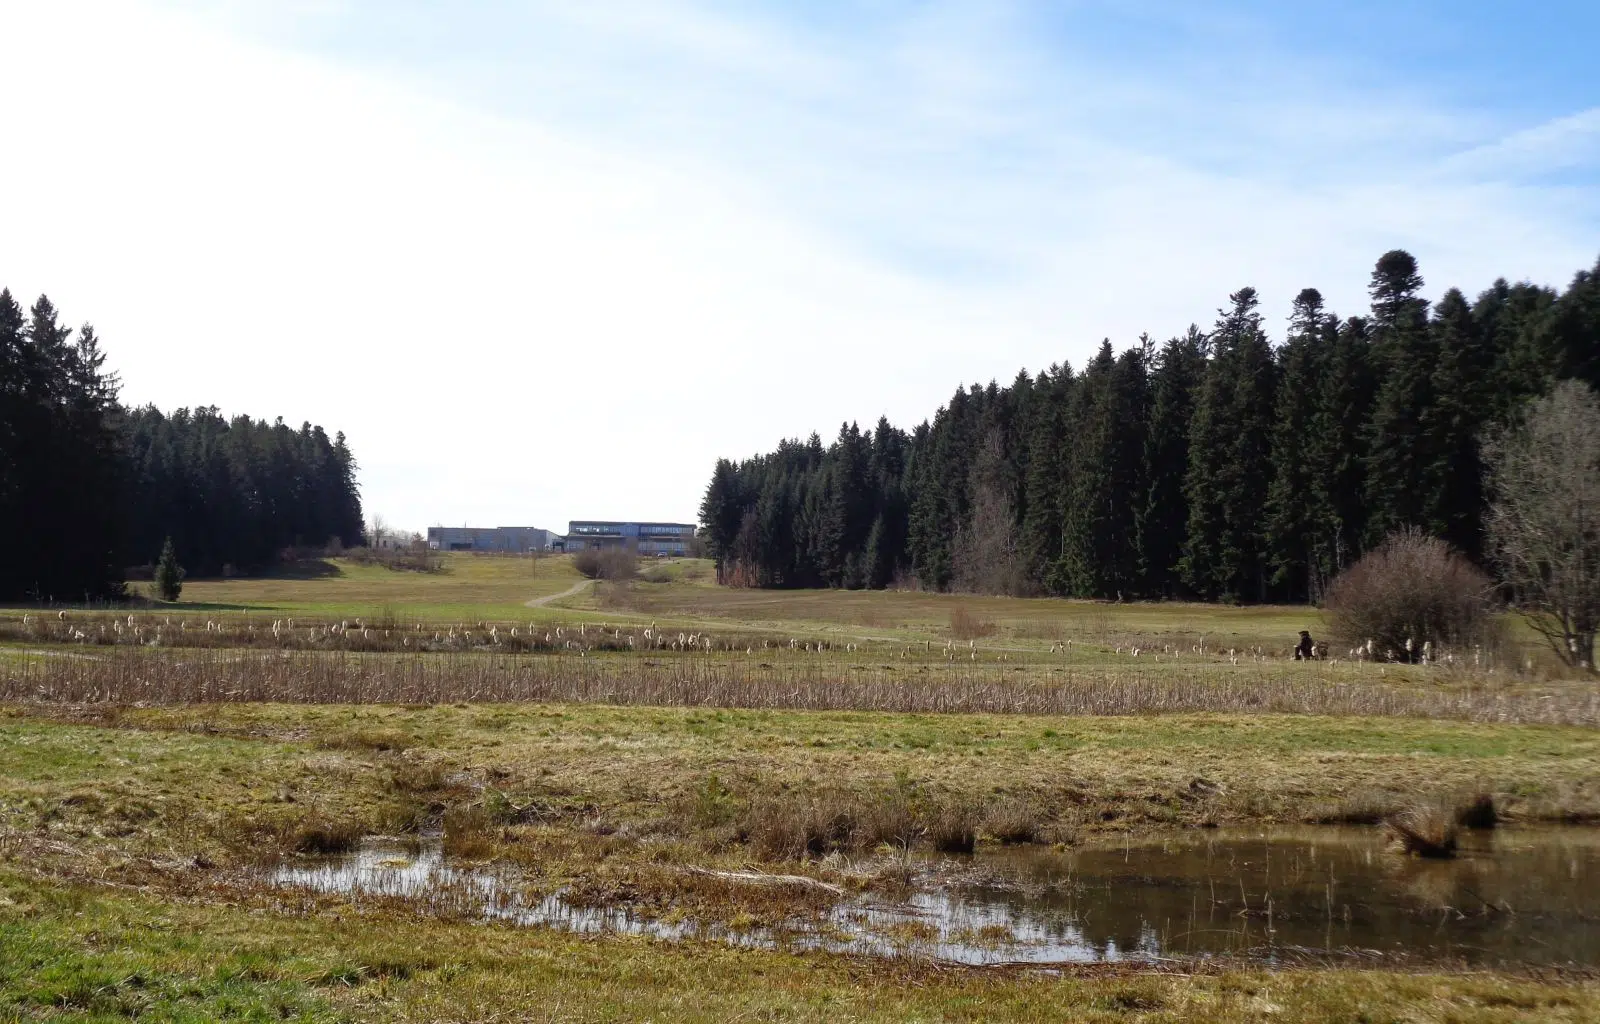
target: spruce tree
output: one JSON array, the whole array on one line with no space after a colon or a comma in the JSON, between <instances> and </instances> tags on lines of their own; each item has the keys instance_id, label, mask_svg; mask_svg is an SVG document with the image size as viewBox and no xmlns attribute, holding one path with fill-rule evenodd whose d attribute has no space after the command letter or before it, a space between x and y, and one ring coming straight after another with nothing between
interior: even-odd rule
<instances>
[{"instance_id":1,"label":"spruce tree","mask_svg":"<svg viewBox=\"0 0 1600 1024\"><path fill-rule=\"evenodd\" d=\"M1189 515L1185 484L1189 460L1190 433L1197 394L1206 371L1209 339L1193 324L1184 336L1170 339L1157 354L1151 380L1151 402L1143 454L1145 490L1138 535L1140 566L1148 593L1155 596L1176 596L1180 587L1179 563L1182 556Z\"/></svg>"},{"instance_id":2,"label":"spruce tree","mask_svg":"<svg viewBox=\"0 0 1600 1024\"><path fill-rule=\"evenodd\" d=\"M1087 364L1077 386L1074 405L1069 414L1066 449L1068 483L1063 506L1061 552L1050 574L1065 594L1082 597L1105 596L1115 556L1111 549L1116 524L1112 518L1109 456L1115 444L1114 354L1109 340L1104 340L1096 356Z\"/></svg>"},{"instance_id":3,"label":"spruce tree","mask_svg":"<svg viewBox=\"0 0 1600 1024\"><path fill-rule=\"evenodd\" d=\"M1182 569L1186 584L1201 595L1226 600L1263 600L1267 592L1267 564L1263 523L1271 472L1270 441L1274 401L1275 367L1269 342L1262 330L1256 291L1247 287L1230 296L1232 307L1221 313L1212 337L1213 353L1196 407L1190 438L1190 462L1185 484L1190 516Z\"/></svg>"},{"instance_id":4,"label":"spruce tree","mask_svg":"<svg viewBox=\"0 0 1600 1024\"><path fill-rule=\"evenodd\" d=\"M1068 421L1075 394L1076 381L1070 365L1053 365L1036 380L1024 480L1025 508L1020 545L1025 566L1032 582L1047 593L1063 593L1062 583L1054 572L1062 554L1062 526L1071 479L1067 457Z\"/></svg>"},{"instance_id":5,"label":"spruce tree","mask_svg":"<svg viewBox=\"0 0 1600 1024\"><path fill-rule=\"evenodd\" d=\"M1272 480L1267 499L1266 538L1272 566L1272 584L1279 598L1294 601L1305 601L1319 569L1314 551L1317 513L1317 496L1313 488L1310 448L1313 441L1312 431L1332 341L1333 319L1324 311L1322 295L1315 288L1304 288L1295 299L1286 343L1279 352L1280 377L1272 442Z\"/></svg>"},{"instance_id":6,"label":"spruce tree","mask_svg":"<svg viewBox=\"0 0 1600 1024\"><path fill-rule=\"evenodd\" d=\"M164 542L154 573L154 581L158 595L163 601L176 602L180 598L185 571L178 562L173 544L169 536Z\"/></svg>"},{"instance_id":7,"label":"spruce tree","mask_svg":"<svg viewBox=\"0 0 1600 1024\"><path fill-rule=\"evenodd\" d=\"M1361 555L1365 530L1365 479L1366 425L1369 419L1374 392L1365 319L1352 317L1338 327L1325 363L1305 450L1313 506L1312 557L1308 570L1314 599L1320 595L1321 589Z\"/></svg>"},{"instance_id":8,"label":"spruce tree","mask_svg":"<svg viewBox=\"0 0 1600 1024\"><path fill-rule=\"evenodd\" d=\"M1432 378L1437 362L1437 348L1428 320L1428 304L1419 294L1423 285L1414 257L1402 250L1393 250L1379 259L1371 279L1372 316L1370 326L1373 358L1378 382L1374 408L1367 430L1367 541L1374 546L1391 533L1406 526L1425 526L1427 495L1442 484L1442 455L1429 445L1436 437L1425 428L1436 404Z\"/></svg>"},{"instance_id":9,"label":"spruce tree","mask_svg":"<svg viewBox=\"0 0 1600 1024\"><path fill-rule=\"evenodd\" d=\"M1144 494L1143 453L1148 384L1145 369L1148 343L1115 357L1108 339L1087 367L1079 384L1069 437L1070 481L1062 527L1062 553L1057 572L1066 592L1085 597L1133 597L1141 588L1137 527Z\"/></svg>"},{"instance_id":10,"label":"spruce tree","mask_svg":"<svg viewBox=\"0 0 1600 1024\"><path fill-rule=\"evenodd\" d=\"M1600 259L1592 270L1580 271L1542 319L1540 328L1553 370L1557 376L1581 380L1600 392Z\"/></svg>"},{"instance_id":11,"label":"spruce tree","mask_svg":"<svg viewBox=\"0 0 1600 1024\"><path fill-rule=\"evenodd\" d=\"M720 570L727 562L745 511L745 505L738 488L739 474L733 462L724 458L717 461L699 511L700 522L704 525L710 554L716 561Z\"/></svg>"},{"instance_id":12,"label":"spruce tree","mask_svg":"<svg viewBox=\"0 0 1600 1024\"><path fill-rule=\"evenodd\" d=\"M1481 557L1485 497L1483 488L1484 468L1478 440L1493 405L1495 355L1463 294L1453 287L1438 301L1432 325L1437 360L1431 382L1435 405L1423 426L1424 446L1437 460L1431 489L1425 495L1421 515L1426 528L1472 558Z\"/></svg>"}]
</instances>

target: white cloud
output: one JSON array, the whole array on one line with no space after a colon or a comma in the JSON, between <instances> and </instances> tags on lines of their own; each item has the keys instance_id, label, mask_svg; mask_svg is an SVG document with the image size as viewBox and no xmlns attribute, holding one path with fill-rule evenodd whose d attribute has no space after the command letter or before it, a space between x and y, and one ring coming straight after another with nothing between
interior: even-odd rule
<instances>
[{"instance_id":1,"label":"white cloud","mask_svg":"<svg viewBox=\"0 0 1600 1024\"><path fill-rule=\"evenodd\" d=\"M1269 159L1290 115L1265 106L1260 130L1239 136L1260 174L1107 128L1103 109L1161 90L1158 82L1094 82L1104 68L1053 69L1005 17L948 7L841 44L685 7L565 5L537 12L554 43L516 37L476 61L358 61L290 44L302 14L325 26L356 15L343 4L175 9L109 2L5 5L15 46L0 70L0 94L14 96L0 190L9 212L0 245L0 281L25 298L47 288L69 317L96 321L132 402L207 404L346 430L361 461L368 508L403 526L467 522L551 525L586 516L692 517L712 461L882 413L909 427L962 384L1087 355L1100 338L1175 333L1251 282L1280 310L1301 285L1317 284L1346 312L1358 307L1370 261L1392 245L1414 248L1431 283L1480 287L1499 274L1557 281L1592 259L1593 202L1500 179L1487 183L1410 161L1308 184ZM1332 101L1325 121L1344 144L1359 119Z\"/></svg>"},{"instance_id":2,"label":"white cloud","mask_svg":"<svg viewBox=\"0 0 1600 1024\"><path fill-rule=\"evenodd\" d=\"M1444 166L1447 171L1464 176L1519 180L1577 168L1600 169L1600 107L1595 107L1516 131L1490 143L1472 148L1447 160Z\"/></svg>"}]
</instances>

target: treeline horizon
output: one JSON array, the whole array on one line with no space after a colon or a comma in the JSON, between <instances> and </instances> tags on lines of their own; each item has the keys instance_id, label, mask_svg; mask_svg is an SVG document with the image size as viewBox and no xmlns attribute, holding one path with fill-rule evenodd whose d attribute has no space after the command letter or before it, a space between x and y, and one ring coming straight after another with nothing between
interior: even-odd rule
<instances>
[{"instance_id":1,"label":"treeline horizon","mask_svg":"<svg viewBox=\"0 0 1600 1024\"><path fill-rule=\"evenodd\" d=\"M1566 378L1600 389L1600 263L1575 275L1565 290L1500 279L1473 299L1452 287L1430 305L1416 260L1402 249L1380 257L1369 279L1370 309L1344 318L1329 310L1315 287L1297 294L1282 342L1274 345L1263 322L1255 288L1240 288L1207 331L1197 326L1159 345L1147 335L1118 354L1108 339L1080 371L1059 363L1034 376L1022 370L1009 386L963 387L932 418L908 432L882 418L870 432L848 422L826 448L817 434L742 461L718 460L700 508L701 523L721 581L735 586L879 588L894 585L1000 594L1257 602L1315 600L1337 574L1398 529L1419 528L1484 563L1485 486L1479 439L1513 421L1524 404Z\"/></svg>"},{"instance_id":2,"label":"treeline horizon","mask_svg":"<svg viewBox=\"0 0 1600 1024\"><path fill-rule=\"evenodd\" d=\"M154 406L125 409L92 325L69 329L45 295L25 313L7 288L0 291L0 530L13 541L10 555L0 562L0 600L89 601L124 597L126 568L154 563L169 536L186 571L198 575L264 569L289 547L360 544L363 526L355 460L341 432L330 439L323 429L307 423L298 430L246 416L222 417L214 406L160 413Z\"/></svg>"}]
</instances>

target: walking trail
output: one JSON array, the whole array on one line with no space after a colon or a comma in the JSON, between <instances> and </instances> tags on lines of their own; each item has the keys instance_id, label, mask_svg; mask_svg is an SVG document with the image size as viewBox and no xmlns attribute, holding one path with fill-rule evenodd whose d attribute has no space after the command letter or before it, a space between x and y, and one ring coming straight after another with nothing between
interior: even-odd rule
<instances>
[{"instance_id":1,"label":"walking trail","mask_svg":"<svg viewBox=\"0 0 1600 1024\"><path fill-rule=\"evenodd\" d=\"M594 581L589 579L583 579L571 587L561 592L531 599L525 602L525 606L531 608L544 607L556 601L577 595Z\"/></svg>"}]
</instances>

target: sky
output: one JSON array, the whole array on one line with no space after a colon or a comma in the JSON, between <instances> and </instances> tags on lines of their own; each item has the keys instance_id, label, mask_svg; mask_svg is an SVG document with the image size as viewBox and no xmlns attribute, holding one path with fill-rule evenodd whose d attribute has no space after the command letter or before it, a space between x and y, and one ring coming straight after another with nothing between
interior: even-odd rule
<instances>
[{"instance_id":1,"label":"sky","mask_svg":"<svg viewBox=\"0 0 1600 1024\"><path fill-rule=\"evenodd\" d=\"M26 303L46 292L70 323L94 322L129 405L201 406L344 431L357 457L365 510L395 525L564 525L582 517L693 521L715 459L767 452L780 440L888 419L910 429L963 386L1086 360L1105 337L1119 348L1210 323L1233 290L1256 286L1277 339L1295 292L1315 285L1341 315L1362 312L1373 261L1396 246L1418 256L1431 298L1456 285L1472 295L1499 277L1559 286L1600 257L1600 4L1267 0L1006 3L455 0L0 0L5 157L0 162L0 282Z\"/></svg>"}]
</instances>

